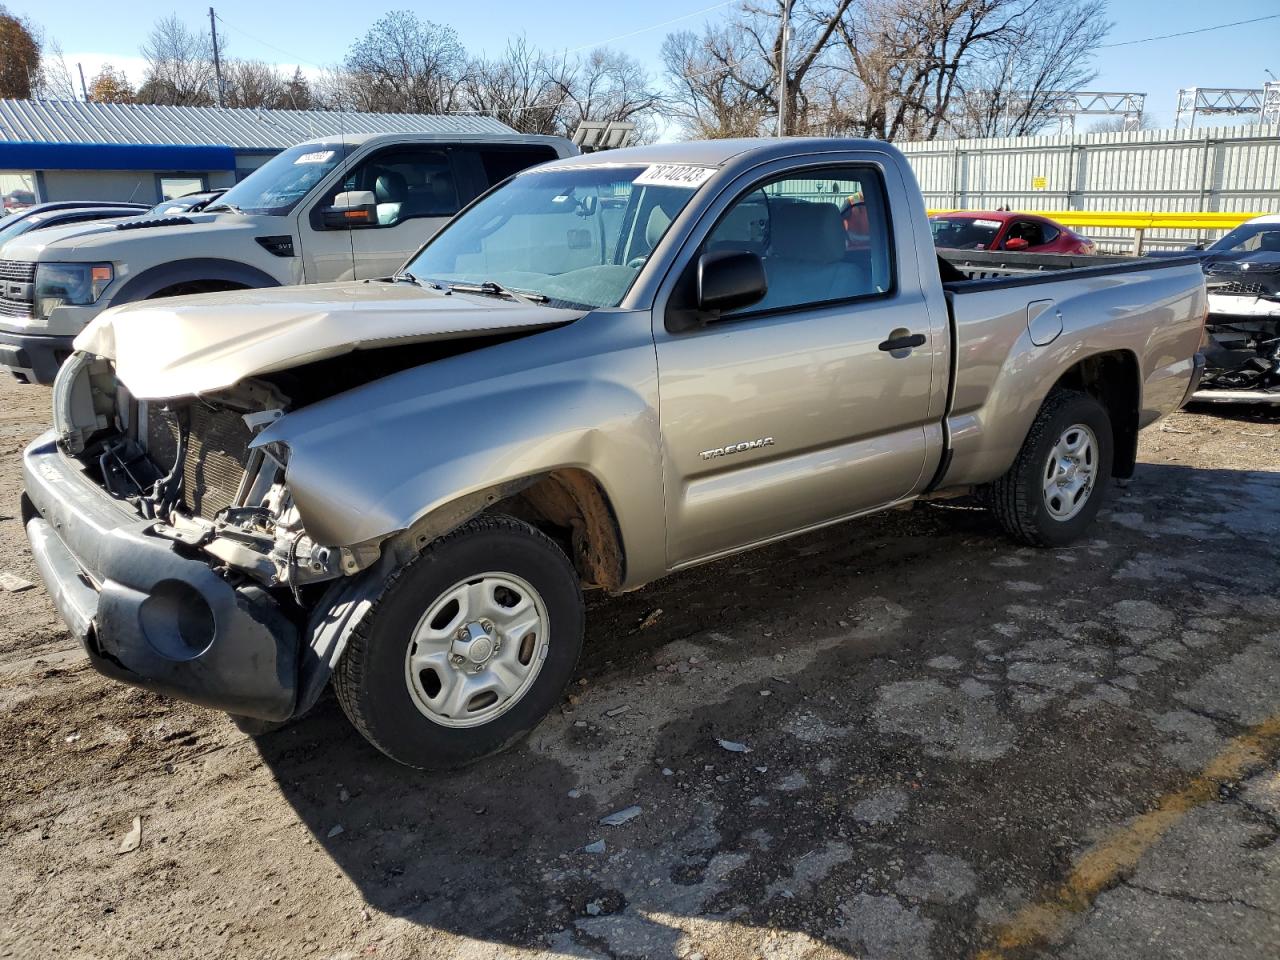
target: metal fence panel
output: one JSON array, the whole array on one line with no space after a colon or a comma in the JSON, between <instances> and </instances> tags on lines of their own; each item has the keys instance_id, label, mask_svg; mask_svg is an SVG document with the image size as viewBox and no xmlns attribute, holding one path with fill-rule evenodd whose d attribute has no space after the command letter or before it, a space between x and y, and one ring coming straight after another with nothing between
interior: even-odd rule
<instances>
[{"instance_id":1,"label":"metal fence panel","mask_svg":"<svg viewBox=\"0 0 1280 960\"><path fill-rule=\"evenodd\" d=\"M928 208L989 209L1005 206L1020 210L1141 211L1230 211L1280 213L1280 123L1234 127L899 143L919 181ZM1219 231L1189 236L1173 230L1152 230L1147 237L1148 244L1174 246L1215 238ZM1126 230L1097 228L1087 232L1111 250L1128 246L1131 234Z\"/></svg>"}]
</instances>

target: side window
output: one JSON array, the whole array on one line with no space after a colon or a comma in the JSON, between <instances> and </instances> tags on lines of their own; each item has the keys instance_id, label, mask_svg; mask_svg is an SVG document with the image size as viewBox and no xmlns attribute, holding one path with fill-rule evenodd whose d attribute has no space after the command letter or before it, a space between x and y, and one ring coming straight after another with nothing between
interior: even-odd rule
<instances>
[{"instance_id":1,"label":"side window","mask_svg":"<svg viewBox=\"0 0 1280 960\"><path fill-rule=\"evenodd\" d=\"M331 207L338 194L356 191L373 193L376 210L376 223L369 223L367 227L392 227L414 218L452 216L459 208L457 187L448 154L444 150L415 149L385 151L370 158L348 173L344 180L319 202L319 208Z\"/></svg>"},{"instance_id":2,"label":"side window","mask_svg":"<svg viewBox=\"0 0 1280 960\"><path fill-rule=\"evenodd\" d=\"M703 243L703 252L739 250L758 254L764 262L769 291L764 299L740 312L748 313L806 306L891 292L894 283L885 195L879 174L870 167L841 167L809 172L803 177L788 176L750 188L728 209Z\"/></svg>"},{"instance_id":3,"label":"side window","mask_svg":"<svg viewBox=\"0 0 1280 960\"><path fill-rule=\"evenodd\" d=\"M550 146L530 146L528 147L494 148L482 149L478 151L486 182L486 188L502 181L513 174L532 166L555 159L557 154Z\"/></svg>"},{"instance_id":4,"label":"side window","mask_svg":"<svg viewBox=\"0 0 1280 960\"><path fill-rule=\"evenodd\" d=\"M1010 226L1004 241L1004 246L1008 246L1009 240L1020 239L1026 241L1027 246L1034 247L1047 243L1053 237L1045 237L1046 232L1038 222L1026 220L1019 220L1013 222Z\"/></svg>"}]
</instances>

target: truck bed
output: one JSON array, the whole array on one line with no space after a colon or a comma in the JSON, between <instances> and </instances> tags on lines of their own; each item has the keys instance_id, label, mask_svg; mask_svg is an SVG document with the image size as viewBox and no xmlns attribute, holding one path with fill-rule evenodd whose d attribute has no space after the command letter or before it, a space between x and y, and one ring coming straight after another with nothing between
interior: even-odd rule
<instances>
[{"instance_id":1,"label":"truck bed","mask_svg":"<svg viewBox=\"0 0 1280 960\"><path fill-rule=\"evenodd\" d=\"M1197 257L1163 259L1046 255L978 251L938 250L938 261L950 317L952 341L952 391L944 430L954 457L945 478L948 485L986 482L1003 471L1016 454L1042 398L1054 384L1043 377L1070 367L1076 354L1109 354L1111 362L1132 363L1141 383L1137 428L1180 406L1193 377L1193 358L1200 340L1207 299Z\"/></svg>"}]
</instances>

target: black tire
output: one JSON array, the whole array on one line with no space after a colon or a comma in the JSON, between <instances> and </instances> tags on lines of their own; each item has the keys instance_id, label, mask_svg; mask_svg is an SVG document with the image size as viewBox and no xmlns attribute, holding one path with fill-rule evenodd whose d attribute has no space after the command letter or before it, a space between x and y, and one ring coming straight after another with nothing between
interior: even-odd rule
<instances>
[{"instance_id":1,"label":"black tire","mask_svg":"<svg viewBox=\"0 0 1280 960\"><path fill-rule=\"evenodd\" d=\"M401 763L424 770L447 770L462 767L498 752L525 736L559 701L577 663L584 637L584 608L578 575L562 550L548 537L524 522L503 515L476 518L432 544L390 578L378 600L354 632L334 673L333 684L341 707L358 731L384 754ZM406 678L406 654L414 628L436 600L448 589L471 575L497 571L520 577L539 593L549 620L547 653L529 688L504 712L482 725L462 728L446 726L431 720L415 703Z\"/></svg>"},{"instance_id":2,"label":"black tire","mask_svg":"<svg viewBox=\"0 0 1280 960\"><path fill-rule=\"evenodd\" d=\"M1053 547L1067 545L1080 537L1096 517L1112 470L1114 445L1111 421L1107 410L1097 399L1078 391L1063 389L1052 392L1046 399L1036 417L1015 461L1006 474L989 485L986 498L1000 524L1010 534L1028 545ZM1065 431L1077 424L1088 426L1096 438L1098 448L1092 484L1079 511L1068 519L1057 519L1049 510L1043 490L1051 451Z\"/></svg>"}]
</instances>

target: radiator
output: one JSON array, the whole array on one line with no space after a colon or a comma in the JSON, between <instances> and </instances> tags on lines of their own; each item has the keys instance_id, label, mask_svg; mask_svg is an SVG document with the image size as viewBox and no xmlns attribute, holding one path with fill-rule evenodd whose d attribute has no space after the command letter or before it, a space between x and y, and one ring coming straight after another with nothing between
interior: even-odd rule
<instances>
[{"instance_id":1,"label":"radiator","mask_svg":"<svg viewBox=\"0 0 1280 960\"><path fill-rule=\"evenodd\" d=\"M183 502L191 513L208 518L234 503L243 479L252 434L239 413L223 408L209 406L197 400L189 405L190 428L183 468ZM153 406L148 409L148 452L158 467L167 472L173 467L178 441L177 419L173 414Z\"/></svg>"}]
</instances>

